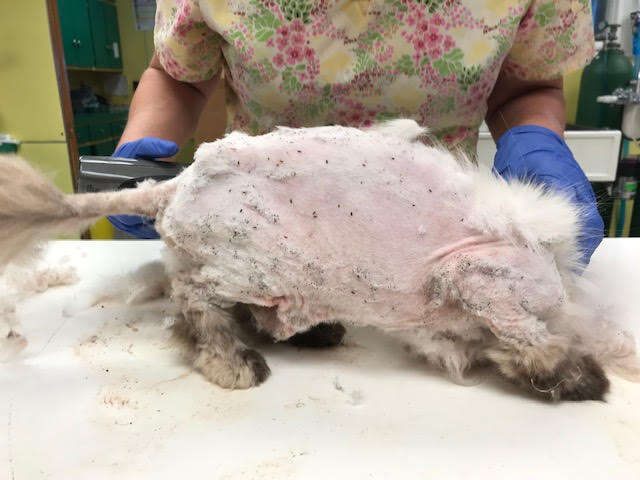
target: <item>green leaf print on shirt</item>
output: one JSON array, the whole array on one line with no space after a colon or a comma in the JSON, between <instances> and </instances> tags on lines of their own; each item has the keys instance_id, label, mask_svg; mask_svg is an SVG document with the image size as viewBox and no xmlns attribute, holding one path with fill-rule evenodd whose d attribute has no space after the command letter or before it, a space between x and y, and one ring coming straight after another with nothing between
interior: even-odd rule
<instances>
[{"instance_id":1,"label":"green leaf print on shirt","mask_svg":"<svg viewBox=\"0 0 640 480\"><path fill-rule=\"evenodd\" d=\"M416 75L417 71L410 56L407 54L405 54L397 61L395 67L398 71L400 73L410 76Z\"/></svg>"},{"instance_id":2,"label":"green leaf print on shirt","mask_svg":"<svg viewBox=\"0 0 640 480\"><path fill-rule=\"evenodd\" d=\"M311 118L315 119L320 115L324 115L327 111L331 109L335 106L331 96L331 85L327 84L323 87L321 95L317 102L311 104L308 109L308 112Z\"/></svg>"},{"instance_id":3,"label":"green leaf print on shirt","mask_svg":"<svg viewBox=\"0 0 640 480\"><path fill-rule=\"evenodd\" d=\"M249 100L247 104L249 111L258 117L263 115L263 111L262 106L253 100Z\"/></svg>"},{"instance_id":4,"label":"green leaf print on shirt","mask_svg":"<svg viewBox=\"0 0 640 480\"><path fill-rule=\"evenodd\" d=\"M482 73L482 68L478 65L473 65L469 67L463 67L460 71L456 72L457 74L457 82L465 92L468 88L468 87L479 81L480 77Z\"/></svg>"},{"instance_id":5,"label":"green leaf print on shirt","mask_svg":"<svg viewBox=\"0 0 640 480\"><path fill-rule=\"evenodd\" d=\"M445 0L420 0L420 4L421 3L427 6L429 13L433 13L441 7L444 2L445 4Z\"/></svg>"},{"instance_id":6,"label":"green leaf print on shirt","mask_svg":"<svg viewBox=\"0 0 640 480\"><path fill-rule=\"evenodd\" d=\"M298 80L291 67L287 67L282 73L283 85L282 85L284 90L289 93L293 93L302 90L302 84Z\"/></svg>"},{"instance_id":7,"label":"green leaf print on shirt","mask_svg":"<svg viewBox=\"0 0 640 480\"><path fill-rule=\"evenodd\" d=\"M535 19L537 23L541 26L545 26L554 18L556 10L555 5L553 1L549 1L539 7L535 15Z\"/></svg>"},{"instance_id":8,"label":"green leaf print on shirt","mask_svg":"<svg viewBox=\"0 0 640 480\"><path fill-rule=\"evenodd\" d=\"M266 42L275 33L275 29L280 26L280 22L274 14L265 9L264 9L261 14L256 14L252 16L255 39L261 42Z\"/></svg>"},{"instance_id":9,"label":"green leaf print on shirt","mask_svg":"<svg viewBox=\"0 0 640 480\"><path fill-rule=\"evenodd\" d=\"M357 49L355 53L356 53L356 63L354 67L354 73L358 74L375 68L379 65L376 61L369 53L362 49Z\"/></svg>"},{"instance_id":10,"label":"green leaf print on shirt","mask_svg":"<svg viewBox=\"0 0 640 480\"><path fill-rule=\"evenodd\" d=\"M308 2L307 0L280 0L280 8L285 18L289 21L291 21L297 18L306 24L310 22L310 13L312 6L312 2Z\"/></svg>"},{"instance_id":11,"label":"green leaf print on shirt","mask_svg":"<svg viewBox=\"0 0 640 480\"><path fill-rule=\"evenodd\" d=\"M442 76L447 76L452 73L456 73L462 70L463 68L462 60L464 56L463 51L459 48L455 48L446 54L441 58L433 62L433 66L437 69Z\"/></svg>"}]
</instances>

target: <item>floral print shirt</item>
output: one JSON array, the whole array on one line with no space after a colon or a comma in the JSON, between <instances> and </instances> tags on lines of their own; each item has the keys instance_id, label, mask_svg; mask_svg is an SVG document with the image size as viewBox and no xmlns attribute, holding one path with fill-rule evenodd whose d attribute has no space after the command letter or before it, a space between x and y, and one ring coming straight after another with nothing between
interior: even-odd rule
<instances>
[{"instance_id":1,"label":"floral print shirt","mask_svg":"<svg viewBox=\"0 0 640 480\"><path fill-rule=\"evenodd\" d=\"M427 127L447 145L474 154L478 128L486 114L486 103L501 69L524 80L539 80L556 78L587 63L593 55L593 32L589 0L162 0L158 0L154 38L157 55L166 72L178 80L188 82L204 81L223 71L227 82L228 127L258 134L268 132L278 125L307 126L337 124L362 126L397 117L412 118Z\"/></svg>"}]
</instances>

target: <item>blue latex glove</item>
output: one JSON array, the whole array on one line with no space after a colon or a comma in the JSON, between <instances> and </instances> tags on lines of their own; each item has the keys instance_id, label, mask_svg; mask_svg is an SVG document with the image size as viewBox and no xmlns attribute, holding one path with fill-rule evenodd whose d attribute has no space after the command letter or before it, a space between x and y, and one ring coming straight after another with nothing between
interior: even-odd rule
<instances>
[{"instance_id":1,"label":"blue latex glove","mask_svg":"<svg viewBox=\"0 0 640 480\"><path fill-rule=\"evenodd\" d=\"M497 142L497 151L494 161L494 171L506 179L514 178L535 180L551 188L563 191L581 208L583 226L579 241L583 262L585 266L589 263L592 254L603 239L604 223L598 211L596 199L592 188L586 176L576 161L564 140L554 132L544 127L532 125L514 127L506 132Z\"/></svg>"},{"instance_id":2,"label":"blue latex glove","mask_svg":"<svg viewBox=\"0 0 640 480\"><path fill-rule=\"evenodd\" d=\"M124 143L117 148L113 155L115 157L127 158L148 159L166 158L175 155L179 149L177 144L171 141L150 137L145 137L135 141ZM126 215L119 215L117 216L108 216L109 221L118 229L138 238L147 239L156 239L160 237L154 228L154 221L146 217Z\"/></svg>"}]
</instances>

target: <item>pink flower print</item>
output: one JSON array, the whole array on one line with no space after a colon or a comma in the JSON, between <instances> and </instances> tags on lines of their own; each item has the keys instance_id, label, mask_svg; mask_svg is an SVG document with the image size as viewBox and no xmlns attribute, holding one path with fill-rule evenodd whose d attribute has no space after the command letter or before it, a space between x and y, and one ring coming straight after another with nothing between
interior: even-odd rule
<instances>
[{"instance_id":1,"label":"pink flower print","mask_svg":"<svg viewBox=\"0 0 640 480\"><path fill-rule=\"evenodd\" d=\"M279 51L282 51L287 47L288 43L287 39L282 37L278 37L276 40L276 45Z\"/></svg>"},{"instance_id":2,"label":"pink flower print","mask_svg":"<svg viewBox=\"0 0 640 480\"><path fill-rule=\"evenodd\" d=\"M436 13L432 16L432 23L438 26L443 26L445 22L443 18L440 14Z\"/></svg>"},{"instance_id":3,"label":"pink flower print","mask_svg":"<svg viewBox=\"0 0 640 480\"><path fill-rule=\"evenodd\" d=\"M358 126L363 122L364 118L364 116L362 112L352 111L347 117L348 120L351 125Z\"/></svg>"},{"instance_id":4,"label":"pink flower print","mask_svg":"<svg viewBox=\"0 0 640 480\"><path fill-rule=\"evenodd\" d=\"M412 26L416 25L417 21L416 17L412 15L408 15L406 19L406 23L410 26Z\"/></svg>"},{"instance_id":5,"label":"pink flower print","mask_svg":"<svg viewBox=\"0 0 640 480\"><path fill-rule=\"evenodd\" d=\"M469 99L474 102L479 102L483 99L484 95L484 90L480 84L475 84L470 87L469 92L470 96Z\"/></svg>"},{"instance_id":6,"label":"pink flower print","mask_svg":"<svg viewBox=\"0 0 640 480\"><path fill-rule=\"evenodd\" d=\"M416 52L423 52L427 49L427 44L424 38L415 38L413 41L413 45Z\"/></svg>"},{"instance_id":7,"label":"pink flower print","mask_svg":"<svg viewBox=\"0 0 640 480\"><path fill-rule=\"evenodd\" d=\"M541 52L545 58L546 57L548 60L552 60L555 58L556 52L556 45L555 41L551 40L549 41L544 43L541 47Z\"/></svg>"},{"instance_id":8,"label":"pink flower print","mask_svg":"<svg viewBox=\"0 0 640 480\"><path fill-rule=\"evenodd\" d=\"M180 8L188 17L191 13L191 3L187 1L183 1L184 2L181 2Z\"/></svg>"},{"instance_id":9,"label":"pink flower print","mask_svg":"<svg viewBox=\"0 0 640 480\"><path fill-rule=\"evenodd\" d=\"M429 53L430 57L433 59L437 59L441 57L443 53L441 48L440 47L436 47L432 49L431 49Z\"/></svg>"},{"instance_id":10,"label":"pink flower print","mask_svg":"<svg viewBox=\"0 0 640 480\"><path fill-rule=\"evenodd\" d=\"M300 33L295 33L291 38L293 44L300 45L304 44L305 42L305 37Z\"/></svg>"},{"instance_id":11,"label":"pink flower print","mask_svg":"<svg viewBox=\"0 0 640 480\"><path fill-rule=\"evenodd\" d=\"M303 49L298 46L293 46L286 50L287 58L286 60L289 65L293 65L297 63L303 59Z\"/></svg>"},{"instance_id":12,"label":"pink flower print","mask_svg":"<svg viewBox=\"0 0 640 480\"><path fill-rule=\"evenodd\" d=\"M275 45L275 43L273 37L272 37L268 39L266 43L266 46L273 48Z\"/></svg>"},{"instance_id":13,"label":"pink flower print","mask_svg":"<svg viewBox=\"0 0 640 480\"><path fill-rule=\"evenodd\" d=\"M443 47L444 47L444 51L446 52L452 49L456 44L452 37L447 35L445 39Z\"/></svg>"},{"instance_id":14,"label":"pink flower print","mask_svg":"<svg viewBox=\"0 0 640 480\"><path fill-rule=\"evenodd\" d=\"M536 25L534 14L531 8L524 16L520 22L518 32L521 34L526 33L533 29Z\"/></svg>"},{"instance_id":15,"label":"pink flower print","mask_svg":"<svg viewBox=\"0 0 640 480\"><path fill-rule=\"evenodd\" d=\"M285 38L289 36L290 31L289 27L287 25L283 25L276 30L277 34Z\"/></svg>"},{"instance_id":16,"label":"pink flower print","mask_svg":"<svg viewBox=\"0 0 640 480\"><path fill-rule=\"evenodd\" d=\"M379 62L384 63L388 62L392 57L393 53L393 48L390 44L388 47L380 52L376 55L376 58Z\"/></svg>"},{"instance_id":17,"label":"pink flower print","mask_svg":"<svg viewBox=\"0 0 640 480\"><path fill-rule=\"evenodd\" d=\"M434 48L439 45L442 40L443 36L443 35L438 32L435 28L431 28L424 36L425 41L429 47Z\"/></svg>"},{"instance_id":18,"label":"pink flower print","mask_svg":"<svg viewBox=\"0 0 640 480\"><path fill-rule=\"evenodd\" d=\"M422 22L419 22L416 28L417 31L423 33L423 34L427 33L430 29L430 25L429 22L425 21L420 21Z\"/></svg>"},{"instance_id":19,"label":"pink flower print","mask_svg":"<svg viewBox=\"0 0 640 480\"><path fill-rule=\"evenodd\" d=\"M282 55L283 54L277 53L273 58L273 63L276 67L281 68L284 64L284 59Z\"/></svg>"},{"instance_id":20,"label":"pink flower print","mask_svg":"<svg viewBox=\"0 0 640 480\"><path fill-rule=\"evenodd\" d=\"M563 16L563 27L564 29L568 29L575 23L577 16L577 14L572 12L567 12L567 14Z\"/></svg>"},{"instance_id":21,"label":"pink flower print","mask_svg":"<svg viewBox=\"0 0 640 480\"><path fill-rule=\"evenodd\" d=\"M304 54L305 58L309 61L313 60L315 53L313 49L309 47L306 47L304 50Z\"/></svg>"},{"instance_id":22,"label":"pink flower print","mask_svg":"<svg viewBox=\"0 0 640 480\"><path fill-rule=\"evenodd\" d=\"M410 11L414 14L417 20L419 21L425 18L425 16L422 5L418 5L415 1L410 7Z\"/></svg>"},{"instance_id":23,"label":"pink flower print","mask_svg":"<svg viewBox=\"0 0 640 480\"><path fill-rule=\"evenodd\" d=\"M302 23L300 19L297 18L292 21L290 25L291 31L301 33L299 32L304 32L305 28L303 23Z\"/></svg>"}]
</instances>

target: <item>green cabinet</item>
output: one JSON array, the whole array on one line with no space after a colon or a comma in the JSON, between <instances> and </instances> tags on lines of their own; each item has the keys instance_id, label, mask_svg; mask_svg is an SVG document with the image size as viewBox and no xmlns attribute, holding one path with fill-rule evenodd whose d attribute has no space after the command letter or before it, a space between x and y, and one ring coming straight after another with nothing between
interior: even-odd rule
<instances>
[{"instance_id":1,"label":"green cabinet","mask_svg":"<svg viewBox=\"0 0 640 480\"><path fill-rule=\"evenodd\" d=\"M122 65L121 52L116 7L114 3L104 0L58 0L58 5L66 64L71 67L121 69Z\"/></svg>"},{"instance_id":2,"label":"green cabinet","mask_svg":"<svg viewBox=\"0 0 640 480\"><path fill-rule=\"evenodd\" d=\"M60 19L65 59L68 66L85 67L91 67L95 66L94 50L89 19L89 11L87 1L69 0L58 0L58 4Z\"/></svg>"},{"instance_id":3,"label":"green cabinet","mask_svg":"<svg viewBox=\"0 0 640 480\"><path fill-rule=\"evenodd\" d=\"M116 8L114 4L101 0L88 0L92 35L95 57L95 61L96 67L113 68L121 68L122 64Z\"/></svg>"},{"instance_id":4,"label":"green cabinet","mask_svg":"<svg viewBox=\"0 0 640 480\"><path fill-rule=\"evenodd\" d=\"M112 155L126 125L127 111L121 111L117 112L80 113L74 116L75 130L80 155Z\"/></svg>"}]
</instances>

